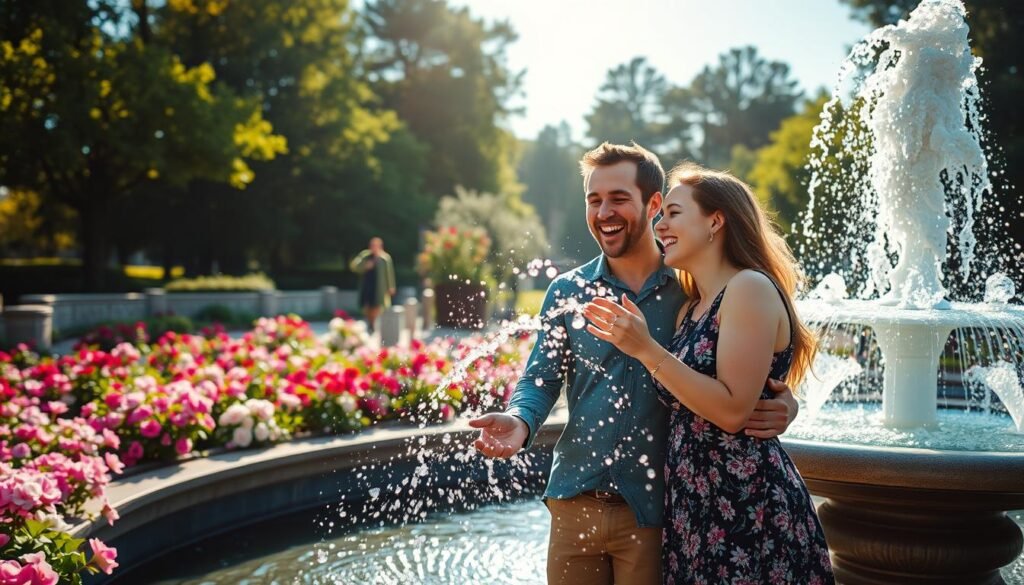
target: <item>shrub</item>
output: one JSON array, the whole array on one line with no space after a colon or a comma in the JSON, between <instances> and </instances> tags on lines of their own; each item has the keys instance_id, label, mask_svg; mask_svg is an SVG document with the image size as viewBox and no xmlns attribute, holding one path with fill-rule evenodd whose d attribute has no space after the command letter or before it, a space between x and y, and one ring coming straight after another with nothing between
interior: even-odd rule
<instances>
[{"instance_id":1,"label":"shrub","mask_svg":"<svg viewBox=\"0 0 1024 585\"><path fill-rule=\"evenodd\" d=\"M164 288L169 292L231 292L275 290L275 283L263 273L254 273L242 276L219 275L215 276L201 276L190 279L178 279L170 282Z\"/></svg>"}]
</instances>

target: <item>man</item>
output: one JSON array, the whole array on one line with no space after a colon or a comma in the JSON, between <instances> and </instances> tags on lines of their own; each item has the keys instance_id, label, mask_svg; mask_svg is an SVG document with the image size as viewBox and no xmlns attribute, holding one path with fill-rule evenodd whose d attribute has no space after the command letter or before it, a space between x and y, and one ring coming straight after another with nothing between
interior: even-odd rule
<instances>
[{"instance_id":1,"label":"man","mask_svg":"<svg viewBox=\"0 0 1024 585\"><path fill-rule=\"evenodd\" d=\"M505 414L488 414L469 423L482 431L475 445L485 456L506 458L531 444L565 384L569 410L567 425L556 446L545 501L552 515L547 572L551 584L661 584L661 525L663 518L663 464L667 441L668 411L658 398L650 376L640 362L625 355L580 327L583 317L571 311L552 316L548 313L566 302L583 304L596 296L620 297L624 293L642 310L656 340L667 347L675 331L677 315L685 299L674 271L665 266L651 225L661 206L664 172L656 156L634 143L628 146L605 143L584 155L580 165L584 177L587 223L603 254L590 262L555 279L547 291L541 314L546 323ZM782 433L796 415L797 403L783 383L773 383L776 399L760 401L744 432L764 438Z\"/></svg>"},{"instance_id":2,"label":"man","mask_svg":"<svg viewBox=\"0 0 1024 585\"><path fill-rule=\"evenodd\" d=\"M360 275L359 293L360 305L368 324L368 329L372 333L375 327L376 321L382 310L391 305L391 298L395 293L396 284L393 263L389 254L384 251L382 238L374 237L369 242L369 248L363 251L353 259L350 265L351 270Z\"/></svg>"}]
</instances>

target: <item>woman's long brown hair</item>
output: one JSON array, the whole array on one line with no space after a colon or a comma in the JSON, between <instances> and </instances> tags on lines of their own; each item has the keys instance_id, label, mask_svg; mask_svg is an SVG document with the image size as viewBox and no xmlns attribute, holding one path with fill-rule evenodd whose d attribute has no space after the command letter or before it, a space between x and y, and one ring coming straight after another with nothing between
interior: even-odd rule
<instances>
[{"instance_id":1,"label":"woman's long brown hair","mask_svg":"<svg viewBox=\"0 0 1024 585\"><path fill-rule=\"evenodd\" d=\"M706 216L718 211L725 217L724 232L724 252L728 262L741 269L757 269L769 275L784 293L784 303L792 318L794 355L787 382L792 388L796 388L809 370L817 348L817 340L811 330L801 322L795 311L793 299L797 289L804 279L792 251L759 203L749 186L729 173L707 169L694 163L683 162L671 170L668 180L669 189L677 185L692 186L694 199ZM689 299L699 299L699 294L692 276L681 270L680 282Z\"/></svg>"}]
</instances>

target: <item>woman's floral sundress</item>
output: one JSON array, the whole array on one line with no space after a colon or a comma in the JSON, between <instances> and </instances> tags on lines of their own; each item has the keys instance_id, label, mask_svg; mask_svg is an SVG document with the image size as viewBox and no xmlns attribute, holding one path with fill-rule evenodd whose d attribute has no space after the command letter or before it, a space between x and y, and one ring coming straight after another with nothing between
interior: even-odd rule
<instances>
[{"instance_id":1,"label":"woman's floral sundress","mask_svg":"<svg viewBox=\"0 0 1024 585\"><path fill-rule=\"evenodd\" d=\"M661 399L670 407L671 415L665 473L666 481L666 522L663 534L663 572L666 585L698 584L759 585L833 584L834 578L824 534L804 482L777 438L766 440L726 432L687 409L661 385L656 383ZM691 322L693 307L689 310L671 344L670 351L693 370L716 378L716 346L719 334L719 310L724 288L701 319ZM783 380L791 365L793 352L792 336L789 347L773 355L769 377ZM761 398L769 398L774 394L765 386Z\"/></svg>"}]
</instances>

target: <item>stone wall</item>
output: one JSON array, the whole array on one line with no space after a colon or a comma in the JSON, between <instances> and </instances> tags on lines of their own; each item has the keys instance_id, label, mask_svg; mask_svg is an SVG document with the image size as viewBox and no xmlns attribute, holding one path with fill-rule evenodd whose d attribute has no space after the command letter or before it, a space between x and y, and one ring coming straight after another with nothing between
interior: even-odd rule
<instances>
[{"instance_id":1,"label":"stone wall","mask_svg":"<svg viewBox=\"0 0 1024 585\"><path fill-rule=\"evenodd\" d=\"M326 316L338 309L349 311L357 310L358 296L355 290L339 290L334 287L323 287L319 290L305 291L289 291L168 293L162 289L149 289L142 293L106 294L91 294L23 295L19 304L45 305L53 308L53 329L64 332L89 327L106 322L140 320L152 315L170 313L192 318L210 306L222 306L242 315L265 316L293 313L305 317Z\"/></svg>"}]
</instances>

